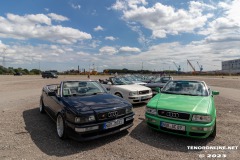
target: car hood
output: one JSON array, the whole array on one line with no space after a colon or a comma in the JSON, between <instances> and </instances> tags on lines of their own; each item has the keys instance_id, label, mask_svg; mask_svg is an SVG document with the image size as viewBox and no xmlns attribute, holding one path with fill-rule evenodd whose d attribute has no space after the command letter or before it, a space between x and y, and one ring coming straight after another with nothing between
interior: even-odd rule
<instances>
[{"instance_id":1,"label":"car hood","mask_svg":"<svg viewBox=\"0 0 240 160\"><path fill-rule=\"evenodd\" d=\"M148 84L147 83L139 81L132 81L134 84L144 85Z\"/></svg>"},{"instance_id":2,"label":"car hood","mask_svg":"<svg viewBox=\"0 0 240 160\"><path fill-rule=\"evenodd\" d=\"M211 103L211 97L209 96L194 96L182 95L170 94L166 94L160 93L162 94L158 94L152 99L154 100L149 102L150 106L154 106L154 103L157 109L162 109L169 110L186 112L193 113L202 113L204 114L209 112L209 107Z\"/></svg>"},{"instance_id":3,"label":"car hood","mask_svg":"<svg viewBox=\"0 0 240 160\"><path fill-rule=\"evenodd\" d=\"M129 105L127 104L129 103L119 97L109 94L97 94L99 95L82 96L64 97L63 99L63 103L68 106L73 107L79 111L86 111L102 109L111 108L117 108L125 106Z\"/></svg>"},{"instance_id":4,"label":"car hood","mask_svg":"<svg viewBox=\"0 0 240 160\"><path fill-rule=\"evenodd\" d=\"M130 91L136 91L149 90L149 88L144 86L135 84L130 84L132 85L116 85L116 87L122 89Z\"/></svg>"}]
</instances>

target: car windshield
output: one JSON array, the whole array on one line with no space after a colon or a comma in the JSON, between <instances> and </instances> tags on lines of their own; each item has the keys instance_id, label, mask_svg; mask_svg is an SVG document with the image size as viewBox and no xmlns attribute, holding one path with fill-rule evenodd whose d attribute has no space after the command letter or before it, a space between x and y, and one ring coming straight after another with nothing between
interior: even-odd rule
<instances>
[{"instance_id":1,"label":"car windshield","mask_svg":"<svg viewBox=\"0 0 240 160\"><path fill-rule=\"evenodd\" d=\"M51 72L51 74L55 76L56 75L58 74Z\"/></svg>"},{"instance_id":2,"label":"car windshield","mask_svg":"<svg viewBox=\"0 0 240 160\"><path fill-rule=\"evenodd\" d=\"M208 96L208 90L206 86L203 82L193 81L169 81L161 91L162 93L175 94L185 95L198 96Z\"/></svg>"},{"instance_id":3,"label":"car windshield","mask_svg":"<svg viewBox=\"0 0 240 160\"><path fill-rule=\"evenodd\" d=\"M167 83L170 79L171 81L171 77L162 77L162 82L165 83Z\"/></svg>"},{"instance_id":4,"label":"car windshield","mask_svg":"<svg viewBox=\"0 0 240 160\"><path fill-rule=\"evenodd\" d=\"M170 77L157 77L154 81L154 82L158 83L156 82L166 83L170 80L172 80L172 78Z\"/></svg>"},{"instance_id":5,"label":"car windshield","mask_svg":"<svg viewBox=\"0 0 240 160\"><path fill-rule=\"evenodd\" d=\"M116 85L124 85L133 84L133 82L123 77L115 77L111 78L113 84Z\"/></svg>"},{"instance_id":6,"label":"car windshield","mask_svg":"<svg viewBox=\"0 0 240 160\"><path fill-rule=\"evenodd\" d=\"M68 81L63 83L62 94L64 96L80 96L89 95L105 93L106 92L102 86L97 82L93 81Z\"/></svg>"}]
</instances>

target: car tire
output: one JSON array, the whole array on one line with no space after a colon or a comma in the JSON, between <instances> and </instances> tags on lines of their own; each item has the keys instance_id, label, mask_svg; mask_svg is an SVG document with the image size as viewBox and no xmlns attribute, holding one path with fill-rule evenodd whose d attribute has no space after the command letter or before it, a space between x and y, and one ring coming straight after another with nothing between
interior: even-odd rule
<instances>
[{"instance_id":1,"label":"car tire","mask_svg":"<svg viewBox=\"0 0 240 160\"><path fill-rule=\"evenodd\" d=\"M123 96L119 93L115 93L116 96L123 98Z\"/></svg>"},{"instance_id":2,"label":"car tire","mask_svg":"<svg viewBox=\"0 0 240 160\"><path fill-rule=\"evenodd\" d=\"M211 138L215 138L217 133L216 132L217 125L215 120L215 124L214 129L212 133L210 135Z\"/></svg>"},{"instance_id":3,"label":"car tire","mask_svg":"<svg viewBox=\"0 0 240 160\"><path fill-rule=\"evenodd\" d=\"M62 114L59 113L57 116L56 125L57 134L59 138L63 140L67 138L66 128L64 116L63 118Z\"/></svg>"},{"instance_id":4,"label":"car tire","mask_svg":"<svg viewBox=\"0 0 240 160\"><path fill-rule=\"evenodd\" d=\"M41 97L40 102L39 109L41 114L42 112L42 114L45 113L45 106L42 99Z\"/></svg>"}]
</instances>

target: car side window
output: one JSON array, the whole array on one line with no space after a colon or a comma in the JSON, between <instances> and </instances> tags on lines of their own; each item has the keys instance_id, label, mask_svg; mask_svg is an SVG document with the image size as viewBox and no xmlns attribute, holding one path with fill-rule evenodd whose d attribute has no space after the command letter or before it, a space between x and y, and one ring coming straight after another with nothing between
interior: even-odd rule
<instances>
[{"instance_id":1,"label":"car side window","mask_svg":"<svg viewBox=\"0 0 240 160\"><path fill-rule=\"evenodd\" d=\"M63 96L67 96L72 94L71 93L70 88L63 88Z\"/></svg>"}]
</instances>

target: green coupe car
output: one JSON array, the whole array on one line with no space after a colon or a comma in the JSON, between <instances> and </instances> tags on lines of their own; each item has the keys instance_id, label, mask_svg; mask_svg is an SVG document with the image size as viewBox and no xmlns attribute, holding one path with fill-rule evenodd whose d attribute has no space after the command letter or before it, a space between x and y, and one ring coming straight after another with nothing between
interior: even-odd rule
<instances>
[{"instance_id":1,"label":"green coupe car","mask_svg":"<svg viewBox=\"0 0 240 160\"><path fill-rule=\"evenodd\" d=\"M146 111L145 116L147 124L150 128L160 131L180 135L197 138L204 138L211 137L215 138L216 134L216 110L213 95L219 95L219 92L215 91L211 91L207 86L205 82L201 81L177 80L172 80L167 83L161 90L158 87L158 94L151 99L148 103L146 107Z\"/></svg>"}]
</instances>

